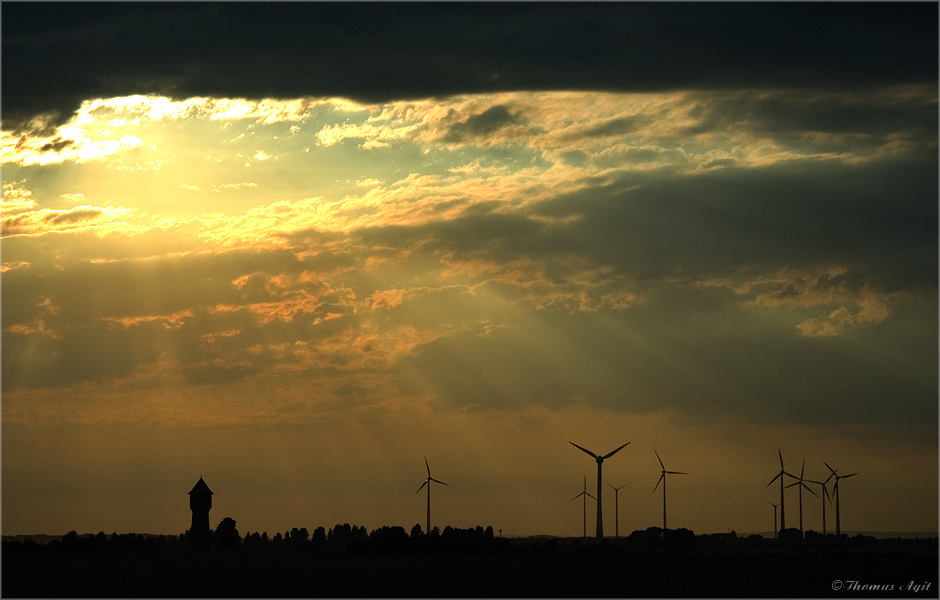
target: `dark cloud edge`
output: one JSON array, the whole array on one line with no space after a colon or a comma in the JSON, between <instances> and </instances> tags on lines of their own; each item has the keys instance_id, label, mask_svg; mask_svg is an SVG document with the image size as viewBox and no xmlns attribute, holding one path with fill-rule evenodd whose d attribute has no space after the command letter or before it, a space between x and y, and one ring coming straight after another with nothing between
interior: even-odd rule
<instances>
[{"instance_id":1,"label":"dark cloud edge","mask_svg":"<svg viewBox=\"0 0 940 600\"><path fill-rule=\"evenodd\" d=\"M646 92L685 89L795 88L857 89L937 81L937 3L570 3L100 3L23 2L3 4L3 128L16 129L38 114L56 114L49 124L64 122L85 99L143 93L174 97L213 96L256 98L343 97L358 101L378 102L490 92L563 90L576 91Z\"/></svg>"}]
</instances>

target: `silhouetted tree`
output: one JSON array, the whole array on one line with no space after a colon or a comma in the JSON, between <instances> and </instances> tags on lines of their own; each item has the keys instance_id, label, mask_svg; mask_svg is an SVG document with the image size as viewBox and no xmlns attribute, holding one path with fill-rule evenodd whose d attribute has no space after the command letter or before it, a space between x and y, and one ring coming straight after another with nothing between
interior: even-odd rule
<instances>
[{"instance_id":1,"label":"silhouetted tree","mask_svg":"<svg viewBox=\"0 0 940 600\"><path fill-rule=\"evenodd\" d=\"M95 537L95 541L94 546L95 550L107 550L109 541L108 537L103 531L99 531L99 533Z\"/></svg>"},{"instance_id":2,"label":"silhouetted tree","mask_svg":"<svg viewBox=\"0 0 940 600\"><path fill-rule=\"evenodd\" d=\"M237 547L241 544L241 539L236 527L236 521L229 517L224 517L215 530L215 537L220 548L228 549Z\"/></svg>"},{"instance_id":3,"label":"silhouetted tree","mask_svg":"<svg viewBox=\"0 0 940 600\"><path fill-rule=\"evenodd\" d=\"M414 539L419 537L424 533L420 524L416 523L412 528L410 533L410 537Z\"/></svg>"},{"instance_id":4,"label":"silhouetted tree","mask_svg":"<svg viewBox=\"0 0 940 600\"><path fill-rule=\"evenodd\" d=\"M394 527L384 526L371 532L368 539L367 549L376 552L401 552L407 549L410 540L403 527L397 526Z\"/></svg>"},{"instance_id":5,"label":"silhouetted tree","mask_svg":"<svg viewBox=\"0 0 940 600\"><path fill-rule=\"evenodd\" d=\"M804 542L807 547L819 547L825 545L825 536L813 530L807 530L804 534Z\"/></svg>"},{"instance_id":6,"label":"silhouetted tree","mask_svg":"<svg viewBox=\"0 0 940 600\"><path fill-rule=\"evenodd\" d=\"M668 539L668 546L672 551L685 553L690 552L695 548L695 534L691 530L683 528L672 530L668 530L663 539Z\"/></svg>"},{"instance_id":7,"label":"silhouetted tree","mask_svg":"<svg viewBox=\"0 0 940 600\"><path fill-rule=\"evenodd\" d=\"M796 528L788 528L780 530L778 534L778 544L783 547L801 547L803 544L803 532Z\"/></svg>"},{"instance_id":8,"label":"silhouetted tree","mask_svg":"<svg viewBox=\"0 0 940 600\"><path fill-rule=\"evenodd\" d=\"M312 540L312 544L315 551L321 551L325 548L327 539L326 535L326 531L324 527L319 526L314 529Z\"/></svg>"},{"instance_id":9,"label":"silhouetted tree","mask_svg":"<svg viewBox=\"0 0 940 600\"><path fill-rule=\"evenodd\" d=\"M61 541L63 549L69 550L73 550L78 549L80 543L78 534L76 530L72 530L63 536Z\"/></svg>"},{"instance_id":10,"label":"silhouetted tree","mask_svg":"<svg viewBox=\"0 0 940 600\"><path fill-rule=\"evenodd\" d=\"M291 529L290 536L290 543L291 547L298 550L302 550L306 549L309 538L309 534L306 528L297 528L295 527Z\"/></svg>"}]
</instances>

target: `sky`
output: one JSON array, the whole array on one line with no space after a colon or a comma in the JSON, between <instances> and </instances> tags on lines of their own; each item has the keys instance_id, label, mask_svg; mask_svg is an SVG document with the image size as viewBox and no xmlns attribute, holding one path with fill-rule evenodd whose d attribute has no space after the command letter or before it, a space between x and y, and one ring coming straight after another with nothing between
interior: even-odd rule
<instances>
[{"instance_id":1,"label":"sky","mask_svg":"<svg viewBox=\"0 0 940 600\"><path fill-rule=\"evenodd\" d=\"M232 517L241 533L338 525L425 527L425 458L434 477L432 525L491 526L504 535L581 535L585 516L592 535L596 508L571 499L596 487L596 463L570 441L601 455L630 442L604 464L604 532L621 534L662 524L661 468L689 473L668 478L668 526L702 533L771 531L780 451L787 471L813 481L858 472L839 486L843 531L938 531L937 3L743 4L66 4L2 4L2 534L83 532L183 533L191 524L187 493L201 476L214 492L210 524ZM821 529L821 501L804 490L803 529ZM798 486L785 490L787 526L799 522Z\"/></svg>"}]
</instances>

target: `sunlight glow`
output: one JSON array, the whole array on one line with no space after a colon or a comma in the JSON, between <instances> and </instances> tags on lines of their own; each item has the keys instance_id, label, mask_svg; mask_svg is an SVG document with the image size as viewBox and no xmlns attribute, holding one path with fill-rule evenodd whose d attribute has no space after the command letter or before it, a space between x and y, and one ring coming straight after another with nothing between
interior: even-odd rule
<instances>
[{"instance_id":1,"label":"sunlight glow","mask_svg":"<svg viewBox=\"0 0 940 600\"><path fill-rule=\"evenodd\" d=\"M773 463L777 444L805 447L813 458L872 456L894 443L932 483L916 511L932 519L937 499L934 431L922 427L936 419L936 324L936 274L924 249L936 240L921 224L935 222L935 179L922 165L935 163L936 131L918 129L904 109L877 128L857 115L935 104L936 89L920 87L833 96L777 90L685 91L646 94L519 92L362 104L338 98L248 99L135 96L89 100L57 131L2 132L3 433L29 441L28 432L88 448L113 447L107 431L153 436L152 446L131 446L153 463L215 468L221 490L246 472L255 487L277 486L290 519L337 514L357 505L379 524L417 521L400 471L421 468L425 452L466 497L440 513L455 519L502 519L499 502L515 503L507 534L577 533L568 499L591 466L569 452L569 435L644 449L645 455L625 453L610 475L656 475L652 443L668 442L668 455L704 475L687 489L744 515L747 527L767 516L744 498ZM727 518L689 502L676 504L676 522L721 530ZM374 509L344 473L361 464L386 487ZM25 458L15 475L25 491L10 504L29 524L39 522ZM656 498L622 492L634 508L621 530L655 522ZM243 497L233 501L251 529L302 524L281 522ZM705 474L710 452L739 464ZM805 113L818 105L840 117L822 125ZM323 479L353 486L342 493L323 491ZM72 456L78 479L95 468ZM174 527L174 518L154 517L154 527ZM868 489L893 471L881 465ZM356 460L336 449L357 449Z\"/></svg>"}]
</instances>

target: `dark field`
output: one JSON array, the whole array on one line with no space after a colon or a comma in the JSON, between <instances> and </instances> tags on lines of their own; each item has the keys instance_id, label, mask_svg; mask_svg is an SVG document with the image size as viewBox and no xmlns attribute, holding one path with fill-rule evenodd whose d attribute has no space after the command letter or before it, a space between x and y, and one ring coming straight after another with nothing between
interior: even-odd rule
<instances>
[{"instance_id":1,"label":"dark field","mask_svg":"<svg viewBox=\"0 0 940 600\"><path fill-rule=\"evenodd\" d=\"M3 597L844 597L937 597L937 554L935 546L872 553L844 553L650 554L582 550L573 552L528 551L477 553L325 553L142 551L3 553L2 590ZM855 586L894 586L879 590ZM833 590L835 580L840 581L843 589ZM909 584L930 586L915 591Z\"/></svg>"}]
</instances>

